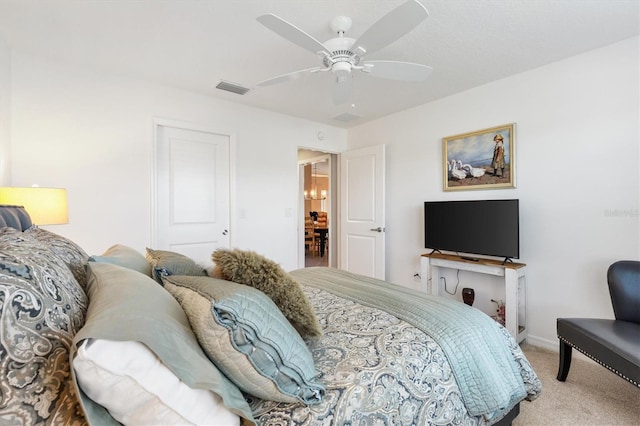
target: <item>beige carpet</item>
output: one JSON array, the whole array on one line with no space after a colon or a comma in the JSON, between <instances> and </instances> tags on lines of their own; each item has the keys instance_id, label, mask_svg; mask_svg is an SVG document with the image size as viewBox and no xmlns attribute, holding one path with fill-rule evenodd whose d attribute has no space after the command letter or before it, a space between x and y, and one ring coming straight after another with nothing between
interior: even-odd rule
<instances>
[{"instance_id":1,"label":"beige carpet","mask_svg":"<svg viewBox=\"0 0 640 426\"><path fill-rule=\"evenodd\" d=\"M556 380L558 364L558 353L525 344L521 347L543 384L543 392L535 401L522 401L520 414L514 421L514 426L537 425L595 425L599 426L640 425L640 389L599 365L588 360L576 359L574 349L574 357L566 382L560 382Z\"/></svg>"}]
</instances>

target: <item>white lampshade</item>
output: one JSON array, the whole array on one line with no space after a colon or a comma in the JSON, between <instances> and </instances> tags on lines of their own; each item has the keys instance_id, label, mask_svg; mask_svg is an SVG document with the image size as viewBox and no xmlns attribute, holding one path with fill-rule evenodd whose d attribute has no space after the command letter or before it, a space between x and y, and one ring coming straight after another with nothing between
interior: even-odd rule
<instances>
[{"instance_id":1,"label":"white lampshade","mask_svg":"<svg viewBox=\"0 0 640 426\"><path fill-rule=\"evenodd\" d=\"M25 209L29 214L33 223L37 225L43 225L64 224L68 223L68 215L66 189L58 188L28 187L0 187L0 204L24 206Z\"/></svg>"}]
</instances>

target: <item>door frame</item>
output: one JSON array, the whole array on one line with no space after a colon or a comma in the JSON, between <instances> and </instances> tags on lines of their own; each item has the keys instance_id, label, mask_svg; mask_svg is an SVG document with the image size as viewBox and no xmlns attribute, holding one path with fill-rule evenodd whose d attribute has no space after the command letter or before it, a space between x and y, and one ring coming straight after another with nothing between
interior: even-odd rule
<instances>
[{"instance_id":1,"label":"door frame","mask_svg":"<svg viewBox=\"0 0 640 426\"><path fill-rule=\"evenodd\" d=\"M152 117L152 141L150 161L150 216L150 246L154 248L158 240L158 221L157 217L158 213L157 209L158 195L157 168L158 132L158 127L168 127L214 134L228 137L229 141L229 245L233 248L233 243L235 224L235 215L232 213L236 211L235 199L236 173L236 136L234 132L227 131L214 127L206 125L202 125L184 121L159 117Z\"/></svg>"},{"instance_id":2,"label":"door frame","mask_svg":"<svg viewBox=\"0 0 640 426\"><path fill-rule=\"evenodd\" d=\"M337 203L338 201L336 187L337 178L335 172L338 155L328 151L319 151L316 149L302 147L298 147L297 150L310 150L317 151L318 155L297 161L298 173L298 213L297 224L298 236L297 238L298 268L305 268L305 251L304 247L305 237L305 219L306 213L305 209L304 188L304 165L324 161L329 161L329 170L328 175L330 187L329 188L329 213L330 217L328 234L329 238L328 263L329 267L337 265L337 246L335 240L337 220Z\"/></svg>"}]
</instances>

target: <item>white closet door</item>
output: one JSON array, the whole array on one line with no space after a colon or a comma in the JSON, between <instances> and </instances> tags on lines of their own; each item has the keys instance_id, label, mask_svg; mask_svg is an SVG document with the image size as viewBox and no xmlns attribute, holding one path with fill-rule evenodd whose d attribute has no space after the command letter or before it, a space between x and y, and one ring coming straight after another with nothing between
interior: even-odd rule
<instances>
[{"instance_id":1,"label":"white closet door","mask_svg":"<svg viewBox=\"0 0 640 426\"><path fill-rule=\"evenodd\" d=\"M156 132L155 173L155 248L174 251L186 255L203 264L211 264L211 254L217 248L230 246L229 218L230 214L230 136L226 135L159 125Z\"/></svg>"}]
</instances>

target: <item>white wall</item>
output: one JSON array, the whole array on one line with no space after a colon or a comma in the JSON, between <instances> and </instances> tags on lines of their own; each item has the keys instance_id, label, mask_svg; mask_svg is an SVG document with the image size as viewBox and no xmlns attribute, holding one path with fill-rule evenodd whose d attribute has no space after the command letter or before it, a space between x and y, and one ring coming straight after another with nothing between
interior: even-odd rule
<instances>
[{"instance_id":1,"label":"white wall","mask_svg":"<svg viewBox=\"0 0 640 426\"><path fill-rule=\"evenodd\" d=\"M639 144L639 43L637 37L409 110L351 129L348 134L348 149L385 143L387 151L387 280L415 288L413 274L419 270L419 256L425 252L423 237L423 201L519 197L521 213L521 262L527 263L527 274L530 342L545 346L556 347L555 321L557 317L570 316L613 317L605 276L608 265L618 259L640 259L639 195L640 191ZM443 192L442 137L516 122L516 159L517 189ZM482 287L482 277L462 271L460 287ZM448 281L455 284L454 273Z\"/></svg>"},{"instance_id":2,"label":"white wall","mask_svg":"<svg viewBox=\"0 0 640 426\"><path fill-rule=\"evenodd\" d=\"M8 47L2 37L0 37L0 186L4 186L9 181L10 177L10 113L11 99L10 95L11 91L10 85L11 67L11 53Z\"/></svg>"},{"instance_id":3,"label":"white wall","mask_svg":"<svg viewBox=\"0 0 640 426\"><path fill-rule=\"evenodd\" d=\"M11 85L11 185L18 186L35 184L68 188L70 224L48 228L76 241L91 254L101 253L113 243L122 243L141 250L150 244L150 218L151 158L154 117L189 122L235 135L235 187L233 193L236 209L232 213L232 245L257 251L277 261L287 270L297 268L297 147L302 146L340 152L346 145L346 130L336 128L119 76L100 73L50 62L22 53L12 52ZM318 141L318 131L324 132L324 140Z\"/></svg>"},{"instance_id":4,"label":"white wall","mask_svg":"<svg viewBox=\"0 0 640 426\"><path fill-rule=\"evenodd\" d=\"M639 259L639 176L638 37L437 101L347 131L119 76L103 74L50 62L21 53L11 52L11 77L0 78L0 87L10 87L11 103L10 119L11 155L11 179L6 184L68 187L70 223L50 228L79 242L89 253L99 253L115 242L142 249L150 242L150 163L153 116L185 121L234 133L236 138L234 246L257 250L281 263L285 269L296 268L297 163L296 152L298 145L336 153L351 148L382 143L387 144L387 278L399 284L414 286L413 273L419 271L419 257L423 252L422 202L428 200L495 198L519 198L521 202L521 261L528 264L530 341L555 346L555 318L559 316L612 316L604 276L607 266L616 259ZM444 193L442 189L442 137L513 122L517 124L517 189ZM461 274L462 286L476 282L476 277ZM325 139L318 142L317 131L325 133Z\"/></svg>"}]
</instances>

